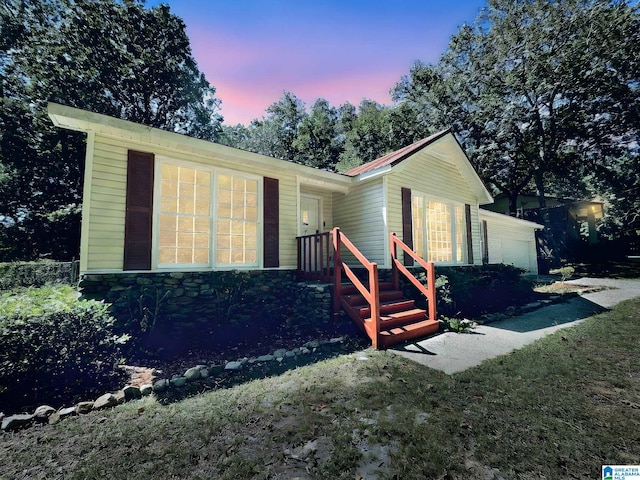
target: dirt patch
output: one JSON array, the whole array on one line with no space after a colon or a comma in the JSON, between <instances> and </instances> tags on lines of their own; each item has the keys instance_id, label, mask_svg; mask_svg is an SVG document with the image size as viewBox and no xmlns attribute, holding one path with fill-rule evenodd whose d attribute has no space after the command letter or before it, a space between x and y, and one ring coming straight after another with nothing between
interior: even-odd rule
<instances>
[{"instance_id":1,"label":"dirt patch","mask_svg":"<svg viewBox=\"0 0 640 480\"><path fill-rule=\"evenodd\" d=\"M561 295L570 294L575 294L579 295L601 291L610 289L610 287L603 286L583 285L571 283L571 284L564 282L558 281L551 284L541 286L534 288L534 292L540 293Z\"/></svg>"}]
</instances>

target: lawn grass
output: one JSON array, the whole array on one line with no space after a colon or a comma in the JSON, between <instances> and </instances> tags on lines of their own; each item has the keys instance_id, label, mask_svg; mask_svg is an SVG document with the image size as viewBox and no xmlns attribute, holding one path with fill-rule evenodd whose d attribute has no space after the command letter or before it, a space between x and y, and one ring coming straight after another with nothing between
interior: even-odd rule
<instances>
[{"instance_id":1,"label":"lawn grass","mask_svg":"<svg viewBox=\"0 0 640 480\"><path fill-rule=\"evenodd\" d=\"M450 376L423 367L389 352L364 351L329 360L228 389L212 391L165 406L151 398L29 430L0 435L0 478L67 478L71 479L180 478L204 479L329 478L476 479L599 478L602 464L640 464L640 341L640 299L634 299L569 329L564 329L514 353L485 362L478 367Z\"/></svg>"}]
</instances>

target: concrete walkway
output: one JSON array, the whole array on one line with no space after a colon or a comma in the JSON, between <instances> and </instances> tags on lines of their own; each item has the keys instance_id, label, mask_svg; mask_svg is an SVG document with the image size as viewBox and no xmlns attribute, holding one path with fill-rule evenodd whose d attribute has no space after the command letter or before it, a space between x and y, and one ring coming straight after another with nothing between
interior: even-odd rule
<instances>
[{"instance_id":1,"label":"concrete walkway","mask_svg":"<svg viewBox=\"0 0 640 480\"><path fill-rule=\"evenodd\" d=\"M601 312L624 300L640 296L640 280L588 278L581 278L565 282L570 284L607 287L607 289L572 298L566 302L551 305L523 315L485 325L480 325L470 333L464 334L449 332L414 343L398 346L390 349L401 355L426 366L451 374L479 365L482 361L505 354L522 347L558 330L576 325L588 317Z\"/></svg>"}]
</instances>

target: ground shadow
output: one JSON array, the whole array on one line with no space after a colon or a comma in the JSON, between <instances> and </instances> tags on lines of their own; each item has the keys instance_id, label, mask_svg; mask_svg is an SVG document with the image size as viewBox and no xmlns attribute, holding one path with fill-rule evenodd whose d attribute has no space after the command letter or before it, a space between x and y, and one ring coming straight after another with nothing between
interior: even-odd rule
<instances>
[{"instance_id":1,"label":"ground shadow","mask_svg":"<svg viewBox=\"0 0 640 480\"><path fill-rule=\"evenodd\" d=\"M569 323L601 313L607 310L607 309L582 297L573 297L567 301L547 306L519 316L491 323L487 325L488 327L522 333L529 332L563 324Z\"/></svg>"},{"instance_id":2,"label":"ground shadow","mask_svg":"<svg viewBox=\"0 0 640 480\"><path fill-rule=\"evenodd\" d=\"M310 346L309 353L279 360L271 360L262 362L254 361L248 361L236 370L226 370L222 364L217 368L213 365L208 377L191 382L179 387L169 386L165 390L153 392L161 404L173 403L198 394L231 387L255 380L280 375L288 371L343 355L357 352L367 348L371 344L360 335L350 336L346 335L338 342L319 341L318 346Z\"/></svg>"}]
</instances>

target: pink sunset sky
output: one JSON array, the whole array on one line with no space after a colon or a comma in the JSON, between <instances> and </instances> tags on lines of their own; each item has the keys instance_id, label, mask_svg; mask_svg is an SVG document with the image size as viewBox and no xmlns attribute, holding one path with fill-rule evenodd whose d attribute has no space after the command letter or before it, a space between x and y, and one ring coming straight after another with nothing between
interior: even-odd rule
<instances>
[{"instance_id":1,"label":"pink sunset sky","mask_svg":"<svg viewBox=\"0 0 640 480\"><path fill-rule=\"evenodd\" d=\"M389 91L409 70L414 61L436 62L447 46L449 39L462 24L472 23L485 0L400 0L394 1L280 0L164 0L172 12L185 20L195 59L211 84L217 88L216 97L222 100L221 112L227 125L248 124L253 118L263 118L267 107L279 99L285 91L290 91L309 106L318 98L326 98L334 107L349 101L357 106L364 97L385 104L391 103ZM153 7L162 2L153 0L146 4Z\"/></svg>"}]
</instances>

